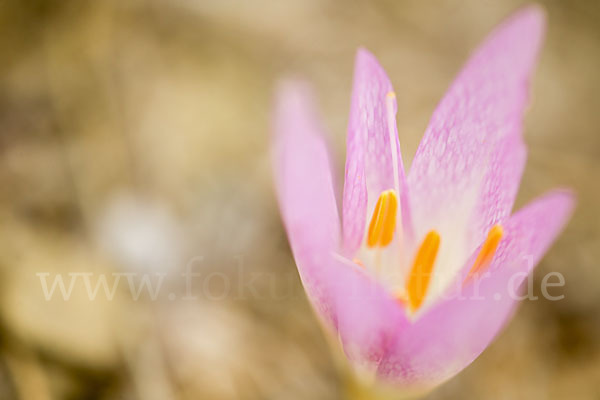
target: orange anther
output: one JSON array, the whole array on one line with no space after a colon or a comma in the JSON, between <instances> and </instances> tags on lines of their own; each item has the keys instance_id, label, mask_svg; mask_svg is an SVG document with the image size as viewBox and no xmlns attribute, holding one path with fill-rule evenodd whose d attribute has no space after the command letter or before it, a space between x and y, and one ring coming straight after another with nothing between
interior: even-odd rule
<instances>
[{"instance_id":1,"label":"orange anther","mask_svg":"<svg viewBox=\"0 0 600 400\"><path fill-rule=\"evenodd\" d=\"M377 201L369 226L367 238L367 246L372 248L376 246L383 247L387 246L392 241L396 224L396 219L398 207L398 199L395 190L387 190L382 192Z\"/></svg>"},{"instance_id":2,"label":"orange anther","mask_svg":"<svg viewBox=\"0 0 600 400\"><path fill-rule=\"evenodd\" d=\"M426 236L419 248L415 257L411 271L406 284L406 290L408 297L408 304L411 311L416 311L421 305L425 298L430 281L436 258L440 244L440 234L432 229Z\"/></svg>"},{"instance_id":3,"label":"orange anther","mask_svg":"<svg viewBox=\"0 0 600 400\"><path fill-rule=\"evenodd\" d=\"M502 226L495 224L490 230L485 241L482 246L480 251L465 281L467 281L483 272L490 264L495 254L500 241L504 234Z\"/></svg>"}]
</instances>

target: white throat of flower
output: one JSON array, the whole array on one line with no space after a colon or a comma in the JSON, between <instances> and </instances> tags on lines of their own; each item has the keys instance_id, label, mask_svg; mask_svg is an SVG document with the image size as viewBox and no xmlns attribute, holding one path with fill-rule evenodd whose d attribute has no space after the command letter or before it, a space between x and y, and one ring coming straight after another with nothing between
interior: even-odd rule
<instances>
[{"instance_id":1,"label":"white throat of flower","mask_svg":"<svg viewBox=\"0 0 600 400\"><path fill-rule=\"evenodd\" d=\"M372 274L390 291L411 318L422 312L438 298L456 278L458 273L473 249L465 249L466 230L461 228L465 225L463 216L468 214L474 205L475 193L465 195L466 200L456 211L455 218L449 217L437 222L434 229L421 226L414 227L416 243L408 243L403 231L401 203L399 197L400 189L398 163L398 153L395 128L395 94L391 91L386 97L387 121L393 173L394 187L380 192L375 203L371 197L368 202L367 211L371 218L367 221L363 243L352 261ZM481 274L490 265L503 234L501 225L493 225L464 283Z\"/></svg>"}]
</instances>

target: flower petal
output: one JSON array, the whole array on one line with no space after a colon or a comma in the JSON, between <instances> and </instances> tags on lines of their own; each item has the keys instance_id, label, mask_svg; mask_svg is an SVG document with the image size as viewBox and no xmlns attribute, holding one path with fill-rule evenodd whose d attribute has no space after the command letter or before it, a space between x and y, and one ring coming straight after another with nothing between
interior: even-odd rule
<instances>
[{"instance_id":1,"label":"flower petal","mask_svg":"<svg viewBox=\"0 0 600 400\"><path fill-rule=\"evenodd\" d=\"M304 83L288 81L281 84L278 92L274 125L273 159L276 187L283 219L298 268L308 296L319 313L331 322L333 321L332 300L326 297L327 291L320 287L320 279L315 276L329 254L339 246L340 232L339 219L333 186L328 153L312 101L310 90Z\"/></svg>"},{"instance_id":2,"label":"flower petal","mask_svg":"<svg viewBox=\"0 0 600 400\"><path fill-rule=\"evenodd\" d=\"M469 224L468 239L469 243L476 243L486 236L491 226L505 220L509 215L514 203L519 187L527 156L526 147L520 135L511 135L499 140L495 150L490 156L488 169L482 183L480 197ZM514 132L519 132L520 128L515 128Z\"/></svg>"},{"instance_id":3,"label":"flower petal","mask_svg":"<svg viewBox=\"0 0 600 400\"><path fill-rule=\"evenodd\" d=\"M408 177L411 212L417 241L433 228L441 233L442 243L438 258L446 271L434 275L434 286L441 287L450 282L464 260L482 240L493 223L509 215L513 204L524 160L524 149L520 139L522 121L528 98L528 81L535 62L544 31L544 14L537 6L531 6L520 11L500 25L473 55L453 83L435 111L415 156Z\"/></svg>"},{"instance_id":4,"label":"flower petal","mask_svg":"<svg viewBox=\"0 0 600 400\"><path fill-rule=\"evenodd\" d=\"M379 373L382 377L406 385L425 386L437 384L457 373L473 361L489 344L510 316L517 302L517 289L541 258L570 217L574 203L573 195L566 191L554 191L533 202L510 218L504 226L505 233L487 276L483 275L477 283L465 286L460 295L438 304L411 325L401 327L392 350L381 363ZM469 263L464 269L471 268Z\"/></svg>"},{"instance_id":5,"label":"flower petal","mask_svg":"<svg viewBox=\"0 0 600 400\"><path fill-rule=\"evenodd\" d=\"M360 245L363 238L367 213L372 210L380 193L388 189L398 189L402 208L408 207L405 193L405 176L400 151L395 117L397 109L395 95L388 98L388 94L393 93L393 89L388 77L373 55L363 49L359 49L356 57L352 99L349 120L347 143L346 168L343 203L343 229L344 247L349 254L353 253ZM408 211L403 211L404 215L408 216ZM390 105L393 110L389 112Z\"/></svg>"},{"instance_id":6,"label":"flower petal","mask_svg":"<svg viewBox=\"0 0 600 400\"><path fill-rule=\"evenodd\" d=\"M408 324L404 309L397 300L393 299L387 290L378 282L361 270L346 265L346 270L336 277L335 297L336 303L337 326L339 338L346 356L360 377L367 380L374 378L381 361L388 352L398 332L398 327Z\"/></svg>"},{"instance_id":7,"label":"flower petal","mask_svg":"<svg viewBox=\"0 0 600 400\"><path fill-rule=\"evenodd\" d=\"M396 333L396 327L406 320L404 311L382 286L357 265L338 254L339 225L327 154L306 86L295 82L287 82L279 89L274 129L276 133L273 150L277 191L284 222L302 281L308 296L319 317L326 322L325 326L339 338L349 360L355 365L374 371Z\"/></svg>"}]
</instances>

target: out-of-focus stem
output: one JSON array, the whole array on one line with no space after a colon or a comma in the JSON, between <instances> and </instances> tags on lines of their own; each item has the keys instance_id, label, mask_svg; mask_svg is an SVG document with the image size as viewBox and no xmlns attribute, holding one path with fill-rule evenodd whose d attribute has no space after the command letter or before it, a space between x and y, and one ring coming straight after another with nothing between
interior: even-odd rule
<instances>
[{"instance_id":1,"label":"out-of-focus stem","mask_svg":"<svg viewBox=\"0 0 600 400\"><path fill-rule=\"evenodd\" d=\"M376 385L364 385L351 376L347 375L344 382L345 398L349 400L415 400L421 398L425 393L418 394L403 391L399 388L394 388L386 386Z\"/></svg>"}]
</instances>

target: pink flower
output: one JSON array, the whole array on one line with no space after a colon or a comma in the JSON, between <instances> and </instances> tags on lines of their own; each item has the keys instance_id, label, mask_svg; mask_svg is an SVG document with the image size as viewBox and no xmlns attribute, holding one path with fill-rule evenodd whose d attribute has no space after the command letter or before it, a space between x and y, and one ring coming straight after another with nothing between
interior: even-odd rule
<instances>
[{"instance_id":1,"label":"pink flower","mask_svg":"<svg viewBox=\"0 0 600 400\"><path fill-rule=\"evenodd\" d=\"M408 174L404 172L396 127L396 97L386 73L371 54L362 48L357 54L347 142L346 170L340 220L328 154L307 86L297 82L284 82L278 94L275 124L274 159L277 192L286 230L306 293L327 329L338 339L347 358L360 377L416 391L429 389L461 371L485 349L511 315L517 302L514 292L532 270L568 220L574 204L573 194L565 190L553 190L511 215L511 211L525 163L526 149L521 135L524 111L528 103L528 84L544 32L544 14L537 6L525 8L499 26L469 60L437 107L417 151Z\"/></svg>"}]
</instances>

